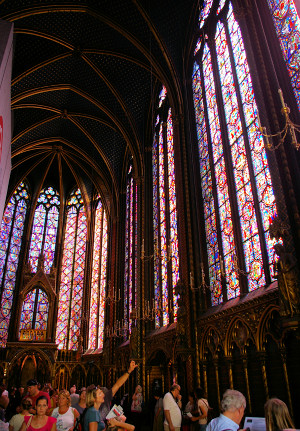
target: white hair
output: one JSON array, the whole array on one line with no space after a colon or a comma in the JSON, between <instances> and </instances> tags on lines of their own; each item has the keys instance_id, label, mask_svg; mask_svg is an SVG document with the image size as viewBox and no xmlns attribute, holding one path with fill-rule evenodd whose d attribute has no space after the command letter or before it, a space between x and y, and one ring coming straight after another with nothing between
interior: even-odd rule
<instances>
[{"instance_id":1,"label":"white hair","mask_svg":"<svg viewBox=\"0 0 300 431\"><path fill-rule=\"evenodd\" d=\"M227 389L223 395L223 398L221 402L221 408L222 412L230 411L234 411L242 407L246 408L246 400L244 396L241 392L235 390Z\"/></svg>"}]
</instances>

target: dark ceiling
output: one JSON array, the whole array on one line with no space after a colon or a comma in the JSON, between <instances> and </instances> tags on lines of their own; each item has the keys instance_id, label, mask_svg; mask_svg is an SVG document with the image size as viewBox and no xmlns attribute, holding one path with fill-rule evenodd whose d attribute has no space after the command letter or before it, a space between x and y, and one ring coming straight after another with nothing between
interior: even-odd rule
<instances>
[{"instance_id":1,"label":"dark ceiling","mask_svg":"<svg viewBox=\"0 0 300 431\"><path fill-rule=\"evenodd\" d=\"M12 109L14 121L12 144L12 170L10 190L24 177L29 178L31 184L38 184L36 194L42 186L51 183L65 196L76 183L87 191L87 197L95 187L108 202L112 196L118 201L126 159L132 156L136 175L143 175L144 148L151 143L151 121L153 96L162 83L166 84L170 96L180 93L183 69L182 60L183 50L195 18L198 2L193 0L114 0L84 1L0 0L0 18L14 23L15 44L14 49L12 87Z\"/></svg>"}]
</instances>

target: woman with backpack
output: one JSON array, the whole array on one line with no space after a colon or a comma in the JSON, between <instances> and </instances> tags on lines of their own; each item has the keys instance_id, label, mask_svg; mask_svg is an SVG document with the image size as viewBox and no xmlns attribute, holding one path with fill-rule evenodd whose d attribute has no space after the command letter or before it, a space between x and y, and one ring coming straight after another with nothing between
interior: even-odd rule
<instances>
[{"instance_id":1,"label":"woman with backpack","mask_svg":"<svg viewBox=\"0 0 300 431\"><path fill-rule=\"evenodd\" d=\"M198 388L195 390L195 394L197 399L197 403L198 411L199 415L192 418L191 419L192 421L196 421L198 420L199 427L199 431L205 431L207 426L207 416L209 408L209 404L206 398L204 398L204 392L202 388Z\"/></svg>"}]
</instances>

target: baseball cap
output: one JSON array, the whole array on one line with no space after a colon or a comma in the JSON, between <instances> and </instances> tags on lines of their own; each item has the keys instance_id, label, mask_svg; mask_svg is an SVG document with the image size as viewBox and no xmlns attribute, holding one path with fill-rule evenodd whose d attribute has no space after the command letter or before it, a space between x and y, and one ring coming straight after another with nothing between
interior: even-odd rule
<instances>
[{"instance_id":1,"label":"baseball cap","mask_svg":"<svg viewBox=\"0 0 300 431\"><path fill-rule=\"evenodd\" d=\"M38 385L38 384L37 380L33 379L30 379L29 381L28 379L27 386L34 386Z\"/></svg>"}]
</instances>

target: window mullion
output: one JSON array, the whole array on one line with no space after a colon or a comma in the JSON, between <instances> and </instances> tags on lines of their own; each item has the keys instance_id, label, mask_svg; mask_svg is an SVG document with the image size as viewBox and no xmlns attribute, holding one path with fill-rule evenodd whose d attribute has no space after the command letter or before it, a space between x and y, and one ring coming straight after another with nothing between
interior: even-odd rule
<instances>
[{"instance_id":1,"label":"window mullion","mask_svg":"<svg viewBox=\"0 0 300 431\"><path fill-rule=\"evenodd\" d=\"M43 256L44 254L44 248L45 244L46 234L48 219L49 209L43 205L45 207L46 213L44 224L43 237L42 239L41 252L40 252Z\"/></svg>"},{"instance_id":2,"label":"window mullion","mask_svg":"<svg viewBox=\"0 0 300 431\"><path fill-rule=\"evenodd\" d=\"M34 307L32 319L32 329L35 329L36 317L38 303L39 289L40 288L36 288L35 291L35 296Z\"/></svg>"}]
</instances>

